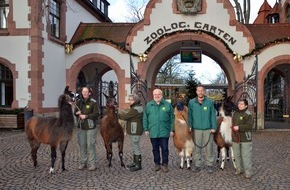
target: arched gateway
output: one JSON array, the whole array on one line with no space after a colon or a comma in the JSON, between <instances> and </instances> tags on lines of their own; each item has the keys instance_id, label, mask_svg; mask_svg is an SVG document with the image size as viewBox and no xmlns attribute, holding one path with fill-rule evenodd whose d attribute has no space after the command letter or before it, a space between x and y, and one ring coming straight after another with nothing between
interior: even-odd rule
<instances>
[{"instance_id":1,"label":"arched gateway","mask_svg":"<svg viewBox=\"0 0 290 190\"><path fill-rule=\"evenodd\" d=\"M239 84L243 84L249 75L253 74L253 69L256 69L255 77L251 79L252 89L259 94L259 98L252 101L253 105L256 109L258 122L258 129L264 128L264 81L269 71L277 65L282 64L284 65L283 69L290 69L290 48L289 37L280 43L267 44L269 39L259 35L264 34L258 29L263 29L262 26L250 25L243 25L235 19L234 8L228 0L207 0L193 1L192 7L186 7L181 0L151 0L147 5L144 16L144 20L136 24L123 23L100 23L90 24L82 23L69 43L74 45L73 53L68 56L67 61L67 80L71 87L75 85L81 70L87 78L93 78L94 72L93 68L97 68L100 74L104 73L111 69L115 72L118 80L119 105L121 108L127 106L127 95L133 92L131 88L138 79L147 85L145 91L150 100L152 96L152 92L155 87L155 82L157 73L164 62L177 53L183 48L199 48L203 53L216 61L225 72L229 83L228 94L234 96L235 89ZM286 105L285 115L289 114L290 101L288 96L285 100ZM284 83L287 88L289 93L289 79ZM281 39L286 36L276 36L276 39ZM238 96L244 94L238 89ZM85 65L91 65L91 67L84 69ZM244 85L243 91L248 91ZM286 26L290 29L289 25Z\"/></svg>"}]
</instances>

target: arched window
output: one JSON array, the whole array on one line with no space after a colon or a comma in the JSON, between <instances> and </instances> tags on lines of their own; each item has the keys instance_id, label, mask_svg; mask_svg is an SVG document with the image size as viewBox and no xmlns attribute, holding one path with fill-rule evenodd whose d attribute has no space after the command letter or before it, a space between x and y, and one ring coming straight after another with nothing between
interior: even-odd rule
<instances>
[{"instance_id":1,"label":"arched window","mask_svg":"<svg viewBox=\"0 0 290 190\"><path fill-rule=\"evenodd\" d=\"M1 64L0 65L0 106L3 107L9 107L12 105L13 97L13 76L11 70L7 67Z\"/></svg>"}]
</instances>

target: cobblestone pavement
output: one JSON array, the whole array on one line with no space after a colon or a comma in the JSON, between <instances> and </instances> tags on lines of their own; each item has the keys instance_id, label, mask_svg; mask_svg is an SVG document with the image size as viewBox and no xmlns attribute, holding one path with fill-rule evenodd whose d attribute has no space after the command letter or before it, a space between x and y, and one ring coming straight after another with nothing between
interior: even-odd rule
<instances>
[{"instance_id":1,"label":"cobblestone pavement","mask_svg":"<svg viewBox=\"0 0 290 190\"><path fill-rule=\"evenodd\" d=\"M82 189L86 190L93 189L144 189L148 190L167 189L227 189L246 190L253 189L257 190L290 189L290 131L260 131L254 132L253 148L254 164L254 176L250 179L245 179L244 176L235 176L233 167L231 162L227 162L224 171L219 169L219 164L214 164L214 174L208 174L205 169L198 173L194 173L186 169L179 169L179 159L171 137L170 144L169 173L164 173L161 171L156 172L152 171L154 165L150 141L146 136L142 136L141 141L142 147L143 169L136 172L131 172L120 166L117 150L117 145L113 145L114 153L111 169L108 166L105 150L102 139L99 132L97 138L97 171L91 171L85 170L81 171L77 169L78 161L79 149L76 138L76 131L72 140L68 146L66 158L66 165L67 171L61 173L61 162L59 151L56 163L56 174L49 174L50 160L50 147L47 145L41 145L38 154L38 159L39 167L34 169L30 155L30 148L23 131L14 131L0 130L0 145L1 149L0 158L0 189ZM128 136L126 136L124 147L124 160L125 164L131 163L131 152L129 146Z\"/></svg>"}]
</instances>

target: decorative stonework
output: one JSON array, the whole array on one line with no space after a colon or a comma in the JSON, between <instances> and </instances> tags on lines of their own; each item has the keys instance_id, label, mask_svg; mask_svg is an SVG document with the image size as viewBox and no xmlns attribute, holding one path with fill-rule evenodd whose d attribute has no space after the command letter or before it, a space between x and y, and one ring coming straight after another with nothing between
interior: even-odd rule
<instances>
[{"instance_id":1,"label":"decorative stonework","mask_svg":"<svg viewBox=\"0 0 290 190\"><path fill-rule=\"evenodd\" d=\"M202 11L202 0L176 0L177 6L177 10L181 13L190 14L194 14L199 12Z\"/></svg>"}]
</instances>

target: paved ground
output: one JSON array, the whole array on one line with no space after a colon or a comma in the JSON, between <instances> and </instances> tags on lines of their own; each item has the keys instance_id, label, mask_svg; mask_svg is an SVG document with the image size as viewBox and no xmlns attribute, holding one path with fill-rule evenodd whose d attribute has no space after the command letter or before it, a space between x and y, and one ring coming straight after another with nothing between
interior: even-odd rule
<instances>
[{"instance_id":1,"label":"paved ground","mask_svg":"<svg viewBox=\"0 0 290 190\"><path fill-rule=\"evenodd\" d=\"M215 170L213 174L208 174L205 169L196 174L186 169L179 169L179 159L173 145L172 139L170 139L170 154L169 173L155 172L151 170L153 166L151 147L148 137L143 136L141 140L143 153L143 168L141 171L131 172L120 166L119 158L117 156L117 148L114 144L114 157L111 168L108 168L102 140L98 132L97 143L97 151L98 159L97 170L92 172L86 170L82 171L77 170L79 149L77 143L75 133L73 139L69 144L66 159L66 167L68 171L61 173L60 164L60 157L58 153L56 168L56 173L52 175L48 173L50 162L50 148L46 145L41 145L38 155L39 167L34 170L30 156L30 149L24 131L14 131L0 130L0 189L85 189L147 189L151 190L164 189L227 189L246 190L253 189L257 190L290 189L290 131L259 131L254 133L254 140L253 145L254 151L254 176L250 179L245 179L244 176L234 176L234 170L232 164L227 161L225 170L221 171L218 164L215 164ZM126 165L131 161L131 153L128 144L128 138L126 137L124 152L124 161Z\"/></svg>"}]
</instances>

